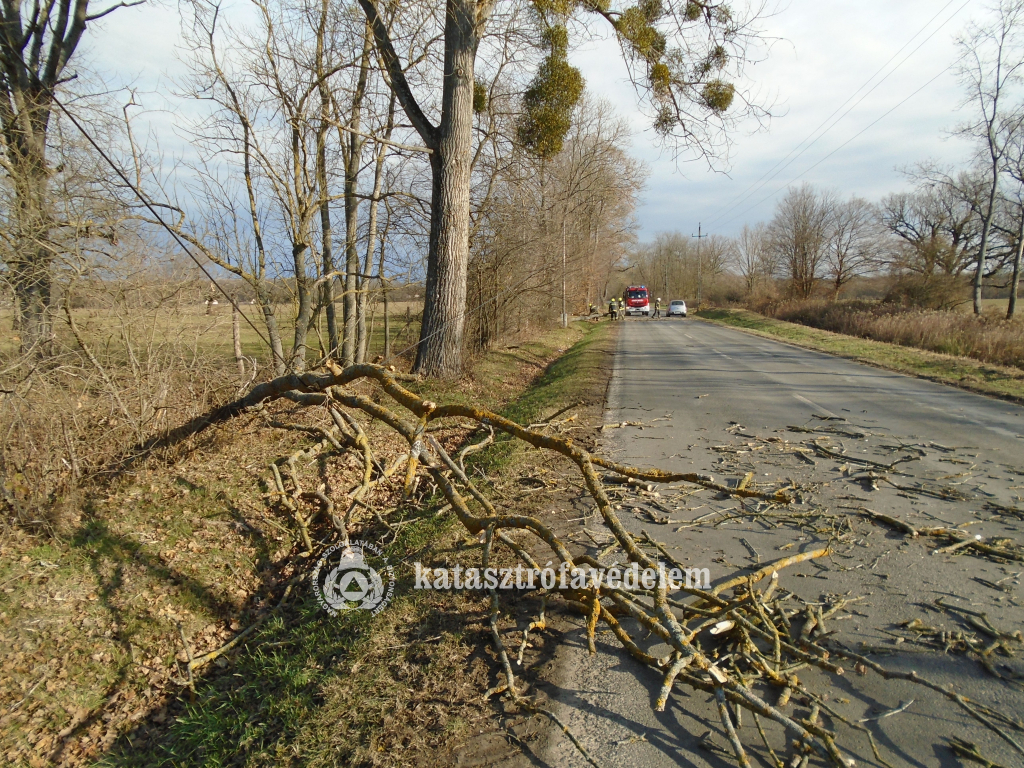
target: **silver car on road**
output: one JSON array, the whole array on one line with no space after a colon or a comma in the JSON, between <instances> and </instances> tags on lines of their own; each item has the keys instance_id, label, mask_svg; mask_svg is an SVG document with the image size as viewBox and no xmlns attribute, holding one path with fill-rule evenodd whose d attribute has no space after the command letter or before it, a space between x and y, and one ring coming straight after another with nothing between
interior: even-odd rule
<instances>
[{"instance_id":1,"label":"silver car on road","mask_svg":"<svg viewBox=\"0 0 1024 768\"><path fill-rule=\"evenodd\" d=\"M685 318L687 315L687 309L685 301L681 300L672 300L669 305L667 315L669 317L677 316Z\"/></svg>"}]
</instances>

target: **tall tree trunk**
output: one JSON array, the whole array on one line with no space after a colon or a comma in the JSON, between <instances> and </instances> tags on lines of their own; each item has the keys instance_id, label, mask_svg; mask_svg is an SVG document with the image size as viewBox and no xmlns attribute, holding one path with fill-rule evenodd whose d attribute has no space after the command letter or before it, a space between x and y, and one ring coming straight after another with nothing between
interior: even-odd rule
<instances>
[{"instance_id":1,"label":"tall tree trunk","mask_svg":"<svg viewBox=\"0 0 1024 768\"><path fill-rule=\"evenodd\" d=\"M477 4L472 0L448 0L445 21L445 54L441 120L435 149L430 156L432 176L432 200L425 300L420 339L414 371L426 375L451 379L460 373L465 320L466 288L469 244L474 68L478 41Z\"/></svg>"},{"instance_id":2,"label":"tall tree trunk","mask_svg":"<svg viewBox=\"0 0 1024 768\"><path fill-rule=\"evenodd\" d=\"M311 215L316 210L311 201L308 208L298 203L300 190L304 188L305 179L304 150L298 122L293 119L291 131L292 188L296 196L296 209L290 213L290 219L293 273L295 282L296 312L292 350L290 364L292 370L298 372L304 371L306 366L307 337L311 327L314 312L316 308L313 293L315 282L308 274L306 255L309 248L312 222Z\"/></svg>"},{"instance_id":3,"label":"tall tree trunk","mask_svg":"<svg viewBox=\"0 0 1024 768\"><path fill-rule=\"evenodd\" d=\"M243 177L247 194L248 211L254 239L256 258L250 282L255 291L257 303L262 312L268 335L273 369L276 376L284 375L287 369L281 336L276 319L272 293L269 289L266 280L266 253L256 196L252 167L252 156L253 152L250 125L247 120L243 120ZM239 274L245 278L239 263Z\"/></svg>"},{"instance_id":4,"label":"tall tree trunk","mask_svg":"<svg viewBox=\"0 0 1024 768\"><path fill-rule=\"evenodd\" d=\"M357 0L373 30L379 55L389 74L391 87L410 121L430 151L432 182L431 220L427 262L425 303L414 371L425 375L452 378L460 372L465 321L466 286L470 225L470 179L472 164L473 92L475 57L481 33L494 7L494 0L447 0L444 33L445 47L440 125L434 126L420 107L410 87L386 23L381 17L374 0Z\"/></svg>"},{"instance_id":5,"label":"tall tree trunk","mask_svg":"<svg viewBox=\"0 0 1024 768\"><path fill-rule=\"evenodd\" d=\"M292 351L290 362L291 369L298 372L305 371L306 362L307 338L315 308L311 288L312 281L308 276L305 258L308 247L306 243L298 242L292 244L295 279L296 301L296 313Z\"/></svg>"},{"instance_id":6,"label":"tall tree trunk","mask_svg":"<svg viewBox=\"0 0 1024 768\"><path fill-rule=\"evenodd\" d=\"M53 220L49 208L49 175L45 153L45 125L37 125L40 115L22 113L15 126L6 128L10 166L15 195L14 257L10 261L11 281L15 296L15 315L17 319L22 351L45 352L52 333L51 308L53 253L49 243ZM49 114L48 106L38 108ZM15 145L9 146L13 138Z\"/></svg>"},{"instance_id":7,"label":"tall tree trunk","mask_svg":"<svg viewBox=\"0 0 1024 768\"><path fill-rule=\"evenodd\" d=\"M244 377L245 371L244 359L242 349L239 315L239 308L236 301L232 299L232 325L233 349L237 367L240 376Z\"/></svg>"},{"instance_id":8,"label":"tall tree trunk","mask_svg":"<svg viewBox=\"0 0 1024 768\"><path fill-rule=\"evenodd\" d=\"M325 149L322 145L319 150L318 166L325 169L321 174L320 184L322 199L320 205L321 237L322 241L322 268L324 276L331 275L335 270L333 256L332 230L328 198L327 176L325 166ZM341 339L338 328L334 289L335 277L331 276L323 281L321 302L325 308L329 348L328 355L333 357L337 355L341 347Z\"/></svg>"},{"instance_id":9,"label":"tall tree trunk","mask_svg":"<svg viewBox=\"0 0 1024 768\"><path fill-rule=\"evenodd\" d=\"M52 324L50 316L50 307L52 288L52 256L46 249L32 246L32 242L22 241L19 256L12 269L12 281L17 305L15 311L20 339L21 352L33 352L42 354L52 334Z\"/></svg>"},{"instance_id":10,"label":"tall tree trunk","mask_svg":"<svg viewBox=\"0 0 1024 768\"><path fill-rule=\"evenodd\" d=\"M385 162L388 145L382 142L379 146L375 162L374 185L369 207L367 242L361 281L365 281L372 270L378 234L378 210L383 184ZM368 294L367 290L360 290L357 303L357 350L355 362L361 364L365 362L369 338L365 317ZM389 103L388 116L383 139L389 141L393 132L396 100L393 94Z\"/></svg>"},{"instance_id":11,"label":"tall tree trunk","mask_svg":"<svg viewBox=\"0 0 1024 768\"><path fill-rule=\"evenodd\" d=\"M390 319L389 292L387 282L383 277L383 271L381 271L382 278L383 308L384 315L383 326L384 339L383 354L383 358L384 364L388 362L391 356L390 337ZM383 250L382 248L381 263L381 267L383 267Z\"/></svg>"},{"instance_id":12,"label":"tall tree trunk","mask_svg":"<svg viewBox=\"0 0 1024 768\"><path fill-rule=\"evenodd\" d=\"M1021 265L1024 252L1024 208L1020 212L1020 219L1017 236L1017 241L1014 253L1013 267L1010 285L1010 292L1007 309L1006 318L1011 320L1015 314L1018 290L1019 290Z\"/></svg>"},{"instance_id":13,"label":"tall tree trunk","mask_svg":"<svg viewBox=\"0 0 1024 768\"><path fill-rule=\"evenodd\" d=\"M4 168L14 192L13 211L7 222L14 245L4 256L15 297L15 312L23 350L46 354L52 337L51 301L55 252L51 237L54 227L53 212L50 205L50 172L46 155L48 129L56 90L71 78L66 73L89 22L120 7L116 5L96 15L89 15L89 0L63 0L58 3L31 4L18 2L4 4L3 33L0 37L0 125L3 140Z\"/></svg>"},{"instance_id":14,"label":"tall tree trunk","mask_svg":"<svg viewBox=\"0 0 1024 768\"><path fill-rule=\"evenodd\" d=\"M364 43L357 86L352 98L349 126L352 130L347 136L348 148L345 160L344 194L346 221L346 266L344 308L343 365L352 365L356 360L358 309L357 295L360 288L360 261L357 248L358 234L358 180L364 139L357 133L361 127L361 109L366 90L372 47L372 34L368 24L364 36Z\"/></svg>"},{"instance_id":15,"label":"tall tree trunk","mask_svg":"<svg viewBox=\"0 0 1024 768\"><path fill-rule=\"evenodd\" d=\"M328 0L322 0L319 26L317 36L317 73L321 112L321 121L317 135L317 173L320 198L320 211L322 258L322 275L327 276L334 272L333 248L326 152L326 144L330 123L330 109L331 101L324 59L325 53L325 41L330 4ZM323 282L321 300L325 308L329 348L327 354L332 357L338 354L341 344L334 300L334 277L330 277Z\"/></svg>"},{"instance_id":16,"label":"tall tree trunk","mask_svg":"<svg viewBox=\"0 0 1024 768\"><path fill-rule=\"evenodd\" d=\"M982 305L983 283L987 257L988 242L991 230L991 226L995 211L995 200L998 184L997 175L990 188L987 211L983 219L982 233L973 285L973 310L976 315L981 315L983 310Z\"/></svg>"},{"instance_id":17,"label":"tall tree trunk","mask_svg":"<svg viewBox=\"0 0 1024 768\"><path fill-rule=\"evenodd\" d=\"M282 340L276 318L272 297L265 284L261 282L255 286L257 301L264 318L264 322L268 333L268 339L270 343L273 368L276 376L284 375L286 367Z\"/></svg>"},{"instance_id":18,"label":"tall tree trunk","mask_svg":"<svg viewBox=\"0 0 1024 768\"><path fill-rule=\"evenodd\" d=\"M367 327L366 338L371 340L374 331L375 321L375 317L377 305L375 300L370 306L370 314L369 319L367 322ZM365 363L366 350L363 350L364 361Z\"/></svg>"}]
</instances>

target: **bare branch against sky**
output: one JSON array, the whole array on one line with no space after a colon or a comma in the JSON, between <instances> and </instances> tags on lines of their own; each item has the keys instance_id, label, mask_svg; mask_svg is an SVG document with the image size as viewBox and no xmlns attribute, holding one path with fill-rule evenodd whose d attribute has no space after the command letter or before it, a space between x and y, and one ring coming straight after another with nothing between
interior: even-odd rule
<instances>
[{"instance_id":1,"label":"bare branch against sky","mask_svg":"<svg viewBox=\"0 0 1024 768\"><path fill-rule=\"evenodd\" d=\"M737 234L744 224L769 219L778 198L789 184L804 181L874 200L908 186L897 169L929 159L951 164L969 156L967 143L949 138L948 131L963 119L956 110L961 98L951 66L956 58L953 37L975 13L977 5L965 0L846 1L824 4L810 0L789 0L779 3L763 23L768 37L777 39L767 60L750 67L748 75L779 108L768 131L737 137L728 174L709 172L703 163L675 162L670 153L661 151L648 119L635 109L636 97L614 40L595 41L570 52L570 60L581 69L594 94L609 98L634 129L633 152L652 169L640 217L642 240L660 231L690 227L700 220L722 234ZM150 110L167 110L150 114L166 152L187 153L187 144L172 145L168 137L181 106L173 93L173 80L181 71L177 48L178 14L174 5L126 9L102 21L88 51L92 66L111 80L139 85L138 99ZM805 144L824 131L809 149Z\"/></svg>"}]
</instances>

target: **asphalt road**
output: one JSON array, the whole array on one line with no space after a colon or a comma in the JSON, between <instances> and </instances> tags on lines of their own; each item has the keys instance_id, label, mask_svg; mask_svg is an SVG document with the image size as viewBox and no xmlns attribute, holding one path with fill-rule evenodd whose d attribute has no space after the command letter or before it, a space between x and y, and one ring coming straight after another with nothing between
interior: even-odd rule
<instances>
[{"instance_id":1,"label":"asphalt road","mask_svg":"<svg viewBox=\"0 0 1024 768\"><path fill-rule=\"evenodd\" d=\"M982 536L1024 540L1024 520L992 512L989 503L1021 506L1024 484L1024 408L695 320L625 320L607 403L604 452L625 463L708 473L721 482L733 482L750 471L763 489L789 485L799 488L797 511L861 506L898 517L915 526L959 525ZM913 619L954 632L965 630L957 615L932 609L936 599L986 615L995 626L1010 633L1023 627L1021 563L1000 563L963 551L935 555L932 537L911 539L852 514L834 557L783 570L781 585L811 602L828 594L860 599L833 627L846 647L874 649L871 658L895 670L911 670L1000 710L1024 716L1024 645L1014 658L999 658L1001 681L966 654L930 649L900 625ZM605 766L735 765L731 755L714 750L727 744L711 698L677 688L665 713L652 711L660 680L620 651L610 633L600 635L602 654L589 658L582 630L571 633L556 659L554 680L546 689L561 716ZM836 681L800 671L801 680L823 692L850 719L871 718L913 700L903 713L866 721L891 765L961 766L947 745L953 735L975 743L987 758L1003 766L1024 766L1024 756L941 696L907 682L890 682L851 672ZM836 537L836 532L738 517L723 524L721 515L693 524L712 512L738 508L735 500L675 487L660 488L660 506L653 507L642 497L620 498L620 516L631 531L646 530L675 550L677 558L711 570L712 582ZM563 738L552 738L534 763L570 766L586 764ZM876 764L864 736L828 720L859 765ZM859 459L884 463L906 458L891 482L873 479ZM740 734L759 764L769 765L754 729L747 722ZM849 461L816 453L813 443L853 458ZM603 524L595 517L586 524L599 535ZM807 715L798 703L790 703L790 714ZM782 736L769 732L781 750Z\"/></svg>"}]
</instances>

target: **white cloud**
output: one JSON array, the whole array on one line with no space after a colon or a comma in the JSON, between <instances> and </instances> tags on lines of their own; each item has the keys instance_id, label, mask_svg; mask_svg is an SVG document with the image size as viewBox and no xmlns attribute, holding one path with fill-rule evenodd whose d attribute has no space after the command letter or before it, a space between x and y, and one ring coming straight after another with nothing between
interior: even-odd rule
<instances>
[{"instance_id":1,"label":"white cloud","mask_svg":"<svg viewBox=\"0 0 1024 768\"><path fill-rule=\"evenodd\" d=\"M652 174L639 216L644 238L666 229L695 230L699 221L724 234L733 234L746 223L770 218L776 194L792 182L805 181L873 199L907 186L897 168L931 158L946 162L960 162L968 152L963 142L945 139L945 133L955 125L960 94L953 72L946 70L956 57L952 36L965 25L974 4L956 0L947 5L930 0L871 0L851 1L793 0L764 22L766 35L783 39L774 46L769 59L748 69L752 82L764 92L778 94L779 109L769 132L736 137L729 175L712 173L696 162L676 167L668 154L659 151L654 136L636 110L634 95L614 43L605 41L582 47L574 57L594 91L609 98L640 131L634 140L634 152L651 166ZM918 36L884 69L891 74L800 157L740 205L726 213L760 177L796 148L914 36ZM895 110L871 127L867 127L894 106ZM933 82L908 100L933 77ZM849 140L847 146L824 158Z\"/></svg>"},{"instance_id":2,"label":"white cloud","mask_svg":"<svg viewBox=\"0 0 1024 768\"><path fill-rule=\"evenodd\" d=\"M743 224L769 218L776 194L791 181L805 181L873 199L907 186L896 168L930 158L948 162L960 162L967 154L964 142L945 139L945 131L955 126L960 92L950 70L860 136L855 135L948 67L956 56L951 37L967 22L977 2L930 0L791 0L763 23L767 36L781 38L767 60L749 68L750 82L763 92L777 95L779 108L769 132L737 136L729 176L708 172L702 163L675 164L670 153L659 150L647 120L636 108L635 93L628 80L617 44L607 36L583 45L572 54L593 92L611 100L636 130L633 151L651 167L651 176L639 216L644 238L666 229L695 230L699 221L724 235L735 233ZM151 113L144 119L164 149L174 155L188 152L188 146L172 130L185 105L173 96L173 82L185 74L177 49L180 44L180 22L177 4L160 4L120 10L90 28L83 51L88 67L100 73L115 73L118 83L137 86L140 101ZM799 144L923 27L925 31L889 66L889 70L949 18L953 18L811 148L742 205L723 215L754 182ZM811 170L812 166L849 139L850 143ZM925 27L941 8L940 18Z\"/></svg>"}]
</instances>

